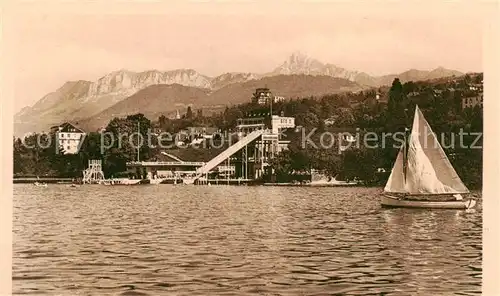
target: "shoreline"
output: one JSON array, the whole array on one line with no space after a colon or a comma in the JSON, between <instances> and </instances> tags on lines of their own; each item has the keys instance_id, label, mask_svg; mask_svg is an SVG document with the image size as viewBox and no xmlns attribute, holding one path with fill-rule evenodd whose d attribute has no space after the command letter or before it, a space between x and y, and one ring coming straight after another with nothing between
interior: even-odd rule
<instances>
[{"instance_id":1,"label":"shoreline","mask_svg":"<svg viewBox=\"0 0 500 296\"><path fill-rule=\"evenodd\" d=\"M49 177L45 178L27 177L22 177L18 178L13 178L13 184L28 184L38 182L49 183L54 184L52 183L61 184L69 184L73 183L74 178L67 178Z\"/></svg>"},{"instance_id":2,"label":"shoreline","mask_svg":"<svg viewBox=\"0 0 500 296\"><path fill-rule=\"evenodd\" d=\"M298 184L290 183L273 183L243 180L230 180L229 183L225 180L209 180L210 185L240 186L250 186L283 187L308 187L312 188L319 187L362 187L366 188L383 187L383 185L378 184L369 185L360 183L356 184L346 184L324 183L307 183L303 184L299 183ZM51 184L61 185L74 183L72 178L44 178L29 177L25 178L13 178L13 184L32 184L36 182ZM174 184L173 180L164 180L167 182L151 183L149 179L142 179L139 184L116 184L112 186L133 186L156 185L189 185L181 183ZM470 188L470 192L482 192L482 188ZM194 186L209 186L205 183L203 184L191 184ZM99 184L79 184L82 185L101 185Z\"/></svg>"}]
</instances>

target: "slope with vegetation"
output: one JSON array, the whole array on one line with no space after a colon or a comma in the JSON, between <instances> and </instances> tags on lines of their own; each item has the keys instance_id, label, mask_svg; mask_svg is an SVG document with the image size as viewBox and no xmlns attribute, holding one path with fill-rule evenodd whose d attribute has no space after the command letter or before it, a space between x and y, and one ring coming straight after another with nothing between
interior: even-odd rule
<instances>
[{"instance_id":1,"label":"slope with vegetation","mask_svg":"<svg viewBox=\"0 0 500 296\"><path fill-rule=\"evenodd\" d=\"M471 85L482 85L482 73L460 77L421 82L410 82L403 83L398 79L394 80L391 87L383 87L364 91L306 97L273 104L274 114L283 114L296 117L296 124L302 126L303 131L287 133L287 139L291 140L290 149L275 158L272 164L279 182L290 180L290 172L307 172L311 169L320 169L332 176L347 179L359 178L367 184L383 184L388 176L376 173L378 168L390 170L398 149L393 147L395 140L387 139L384 148L381 142L371 143L372 149L364 146L352 147L339 154L339 141L328 148L316 148L311 145L303 145L303 136L316 129L311 139L315 143L319 143L321 132L328 131L333 134L344 131L355 132L361 136L369 131L377 133L403 131L405 127L410 127L414 108L417 103L434 131L439 135L443 134L444 149L463 181L472 188L481 186L482 174L482 158L481 139L476 143L477 149L465 148L475 142L476 136L470 135L462 136L464 147L448 147L453 136L457 145L459 133L482 133L483 129L482 109L478 107L462 109L461 102L463 97L475 95L476 90L471 91ZM100 158L104 160L106 176L115 175L124 170L126 161L135 160L137 152L128 145L122 147L114 146L101 152L101 135L92 132L86 139L79 155L54 154L54 146L46 149L36 148L25 148L19 139L14 139L14 173L21 175L42 175L79 176L88 158ZM190 126L205 126L217 127L225 132L235 127L236 119L263 108L249 103L244 103L228 107L223 111L209 115L189 109L181 119L173 120L162 115L156 120L152 122L142 114L113 119L106 127L107 131L114 134L125 131L133 132L140 120L141 132L147 139L147 128L175 133ZM205 161L219 152L216 150L202 150L192 149L178 150L174 149L170 151L185 160ZM140 152L141 159L155 159L159 157L161 149L143 146ZM35 135L28 141L33 141Z\"/></svg>"}]
</instances>

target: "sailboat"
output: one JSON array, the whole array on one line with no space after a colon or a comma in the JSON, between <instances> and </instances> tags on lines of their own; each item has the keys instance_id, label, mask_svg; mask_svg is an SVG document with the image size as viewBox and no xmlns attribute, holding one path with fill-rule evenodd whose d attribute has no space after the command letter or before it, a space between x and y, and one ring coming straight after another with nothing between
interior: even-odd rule
<instances>
[{"instance_id":1,"label":"sailboat","mask_svg":"<svg viewBox=\"0 0 500 296\"><path fill-rule=\"evenodd\" d=\"M476 202L470 195L469 190L463 183L453 167L420 109L416 106L411 133L400 149L389 178L386 184L381 201L382 206L395 207L428 208L455 209L469 209L475 206Z\"/></svg>"}]
</instances>

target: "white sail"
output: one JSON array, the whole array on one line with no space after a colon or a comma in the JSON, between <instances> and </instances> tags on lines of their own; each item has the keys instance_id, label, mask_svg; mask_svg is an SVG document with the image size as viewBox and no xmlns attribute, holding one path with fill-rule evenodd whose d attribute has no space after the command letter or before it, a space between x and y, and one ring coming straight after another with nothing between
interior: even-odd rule
<instances>
[{"instance_id":1,"label":"white sail","mask_svg":"<svg viewBox=\"0 0 500 296\"><path fill-rule=\"evenodd\" d=\"M469 191L460 179L443 150L432 130L417 105L415 113L412 130L408 144L407 161L407 170L405 186L405 191L411 194L432 194L455 193L468 193Z\"/></svg>"},{"instance_id":2,"label":"white sail","mask_svg":"<svg viewBox=\"0 0 500 296\"><path fill-rule=\"evenodd\" d=\"M388 192L403 193L405 192L404 180L403 163L403 152L404 148L402 147L401 147L397 156L396 162L395 162L388 180L384 189L384 191Z\"/></svg>"}]
</instances>

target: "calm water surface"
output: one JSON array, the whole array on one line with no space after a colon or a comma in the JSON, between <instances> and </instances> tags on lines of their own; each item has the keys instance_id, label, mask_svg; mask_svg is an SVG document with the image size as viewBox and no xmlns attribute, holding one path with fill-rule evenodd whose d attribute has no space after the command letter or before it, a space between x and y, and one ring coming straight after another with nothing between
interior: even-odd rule
<instances>
[{"instance_id":1,"label":"calm water surface","mask_svg":"<svg viewBox=\"0 0 500 296\"><path fill-rule=\"evenodd\" d=\"M50 185L46 189L29 185L14 185L13 284L15 294L52 295L330 295L338 293L349 295L421 295L480 294L481 277L482 221L480 204L475 213L451 210L381 209L377 199L380 189L344 188L256 187L151 185L126 187L97 185L72 188L62 185Z\"/></svg>"}]
</instances>

